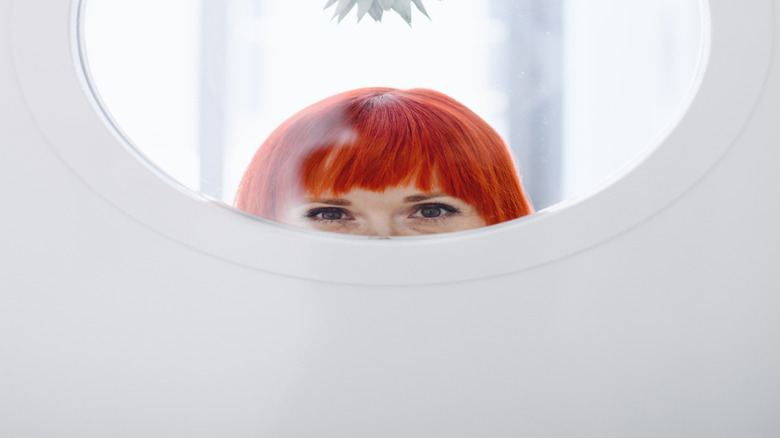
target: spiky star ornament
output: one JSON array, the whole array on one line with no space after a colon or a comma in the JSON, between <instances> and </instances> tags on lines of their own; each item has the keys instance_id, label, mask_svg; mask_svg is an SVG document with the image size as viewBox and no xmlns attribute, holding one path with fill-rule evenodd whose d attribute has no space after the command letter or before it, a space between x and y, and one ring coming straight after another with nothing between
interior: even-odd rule
<instances>
[{"instance_id":1,"label":"spiky star ornament","mask_svg":"<svg viewBox=\"0 0 780 438\"><path fill-rule=\"evenodd\" d=\"M358 22L367 14L377 22L381 21L384 11L395 10L411 27L412 15L412 11L411 4L413 3L426 17L430 18L427 13L421 0L326 0L325 10L335 4L336 6L333 17L338 17L338 22L341 22L346 15L357 5Z\"/></svg>"}]
</instances>

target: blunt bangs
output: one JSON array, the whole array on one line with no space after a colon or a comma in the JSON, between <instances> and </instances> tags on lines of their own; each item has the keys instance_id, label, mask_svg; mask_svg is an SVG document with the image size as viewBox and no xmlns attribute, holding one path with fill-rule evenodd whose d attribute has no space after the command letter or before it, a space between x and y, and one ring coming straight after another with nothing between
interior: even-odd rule
<instances>
[{"instance_id":1,"label":"blunt bangs","mask_svg":"<svg viewBox=\"0 0 780 438\"><path fill-rule=\"evenodd\" d=\"M304 109L279 127L258 150L243 178L235 202L236 207L257 215L275 219L280 217L286 203L307 195L315 198L346 193L355 188L381 192L388 188L412 184L421 191L442 190L474 206L489 225L513 219L533 211L524 193L509 150L498 134L471 110L444 94L425 89L399 90L387 88L372 88L352 91L333 96Z\"/></svg>"}]
</instances>

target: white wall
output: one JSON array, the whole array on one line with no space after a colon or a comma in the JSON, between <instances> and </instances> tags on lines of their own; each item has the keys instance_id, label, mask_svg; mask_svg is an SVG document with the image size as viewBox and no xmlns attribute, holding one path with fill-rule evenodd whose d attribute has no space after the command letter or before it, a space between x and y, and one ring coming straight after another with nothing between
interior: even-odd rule
<instances>
[{"instance_id":1,"label":"white wall","mask_svg":"<svg viewBox=\"0 0 780 438\"><path fill-rule=\"evenodd\" d=\"M242 267L189 248L130 218L93 190L57 156L29 112L15 76L11 52L11 0L0 0L0 173L6 192L0 229L0 437L263 436L449 436L453 437L580 436L618 437L637 436L775 437L779 435L780 325L776 309L780 308L780 211L778 161L780 94L780 45L761 102L733 148L698 184L642 224L597 246L555 262L506 276L432 286L366 287L308 281Z\"/></svg>"}]
</instances>

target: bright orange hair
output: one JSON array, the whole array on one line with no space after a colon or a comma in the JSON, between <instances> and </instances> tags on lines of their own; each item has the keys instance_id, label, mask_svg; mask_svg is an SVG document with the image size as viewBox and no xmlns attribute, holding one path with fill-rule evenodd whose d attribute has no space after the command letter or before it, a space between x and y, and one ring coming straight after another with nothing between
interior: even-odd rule
<instances>
[{"instance_id":1,"label":"bright orange hair","mask_svg":"<svg viewBox=\"0 0 780 438\"><path fill-rule=\"evenodd\" d=\"M499 135L482 119L459 102L439 92L426 89L401 90L389 88L366 88L346 92L329 97L302 110L281 124L259 148L245 171L234 201L235 207L253 214L275 220L283 215L288 202L308 194L316 198L326 194L337 196L356 188L381 192L389 187L412 184L422 191L441 190L474 206L488 225L514 219L531 213L533 209L523 190L509 150Z\"/></svg>"}]
</instances>

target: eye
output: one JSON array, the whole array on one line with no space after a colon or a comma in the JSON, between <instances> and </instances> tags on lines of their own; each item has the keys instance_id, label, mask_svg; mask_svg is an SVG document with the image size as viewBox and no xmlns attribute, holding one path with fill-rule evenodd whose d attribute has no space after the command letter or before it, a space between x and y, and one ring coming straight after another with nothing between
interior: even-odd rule
<instances>
[{"instance_id":1,"label":"eye","mask_svg":"<svg viewBox=\"0 0 780 438\"><path fill-rule=\"evenodd\" d=\"M437 203L435 204L424 204L416 206L416 211L410 217L437 218L447 213L454 214L461 212L456 208L446 204Z\"/></svg>"},{"instance_id":2,"label":"eye","mask_svg":"<svg viewBox=\"0 0 780 438\"><path fill-rule=\"evenodd\" d=\"M305 214L305 217L313 220L324 221L329 221L348 220L352 219L348 212L341 208L329 207L324 208L319 208L313 209L309 211Z\"/></svg>"},{"instance_id":3,"label":"eye","mask_svg":"<svg viewBox=\"0 0 780 438\"><path fill-rule=\"evenodd\" d=\"M442 209L439 207L435 207L427 206L420 209L420 214L424 217L431 218L440 216L442 213Z\"/></svg>"}]
</instances>

